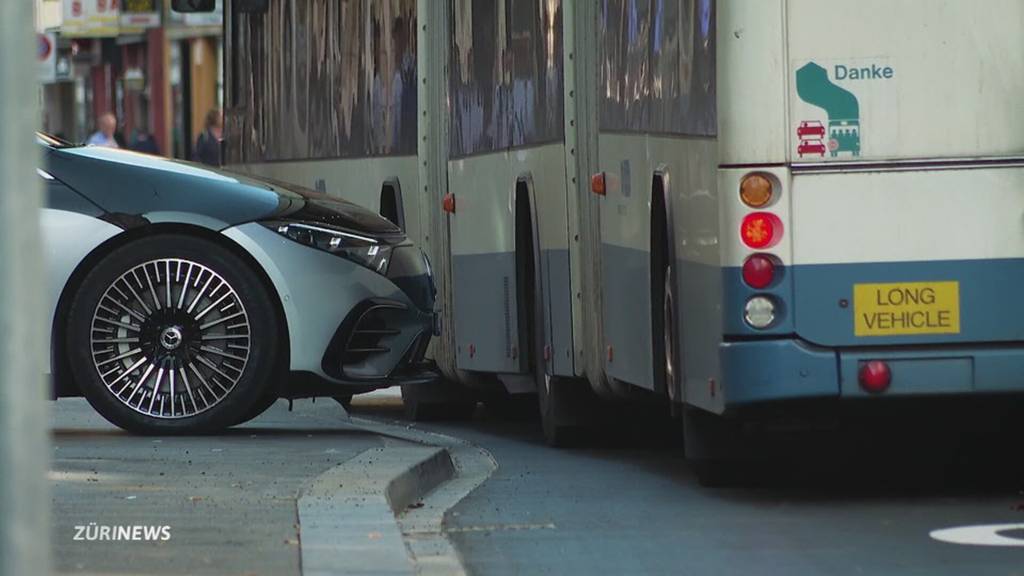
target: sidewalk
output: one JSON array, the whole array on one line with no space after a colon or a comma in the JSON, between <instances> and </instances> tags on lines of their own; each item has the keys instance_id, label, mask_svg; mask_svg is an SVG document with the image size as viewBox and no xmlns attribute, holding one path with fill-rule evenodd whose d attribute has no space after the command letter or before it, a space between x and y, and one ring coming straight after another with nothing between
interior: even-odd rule
<instances>
[{"instance_id":1,"label":"sidewalk","mask_svg":"<svg viewBox=\"0 0 1024 576\"><path fill-rule=\"evenodd\" d=\"M52 409L53 459L50 476L53 483L53 543L57 574L226 574L284 576L300 574L301 559L297 501L320 476L353 459L361 457L360 470L370 486L389 479L374 474L393 474L393 469L379 471L375 464L387 458L366 459L366 454L386 454L392 449L424 448L420 445L370 432L348 422L340 405L330 400L296 402L290 414L286 402L279 402L260 418L218 437L148 438L128 435L104 422L84 400L68 399L57 402ZM124 539L133 526L145 527L132 539ZM147 541L145 526L157 537L156 541Z\"/></svg>"}]
</instances>

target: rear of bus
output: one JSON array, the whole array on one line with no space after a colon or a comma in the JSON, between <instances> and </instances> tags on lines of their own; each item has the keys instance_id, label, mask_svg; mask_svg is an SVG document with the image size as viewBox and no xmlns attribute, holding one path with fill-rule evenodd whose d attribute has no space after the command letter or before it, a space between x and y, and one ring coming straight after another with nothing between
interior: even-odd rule
<instances>
[{"instance_id":1,"label":"rear of bus","mask_svg":"<svg viewBox=\"0 0 1024 576\"><path fill-rule=\"evenodd\" d=\"M1024 4L1016 0L992 0L985 3L869 0L850 2L810 0L748 0L719 4L719 74L721 238L725 292L723 296L722 393L712 411L758 402L801 399L1019 393L1024 390L1024 123Z\"/></svg>"}]
</instances>

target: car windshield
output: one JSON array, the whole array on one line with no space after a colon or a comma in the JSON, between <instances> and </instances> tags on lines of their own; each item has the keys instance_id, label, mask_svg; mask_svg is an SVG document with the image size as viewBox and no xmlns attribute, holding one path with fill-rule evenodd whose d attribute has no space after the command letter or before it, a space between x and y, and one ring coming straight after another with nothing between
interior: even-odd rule
<instances>
[{"instance_id":1,"label":"car windshield","mask_svg":"<svg viewBox=\"0 0 1024 576\"><path fill-rule=\"evenodd\" d=\"M37 139L37 143L54 148L66 148L75 147L75 144L54 136L40 132L36 132Z\"/></svg>"}]
</instances>

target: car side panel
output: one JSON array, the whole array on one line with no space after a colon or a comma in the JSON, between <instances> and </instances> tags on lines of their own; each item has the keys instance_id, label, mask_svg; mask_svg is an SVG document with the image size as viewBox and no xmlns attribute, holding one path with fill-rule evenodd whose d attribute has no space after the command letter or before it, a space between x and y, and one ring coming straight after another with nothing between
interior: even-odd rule
<instances>
[{"instance_id":1,"label":"car side panel","mask_svg":"<svg viewBox=\"0 0 1024 576\"><path fill-rule=\"evenodd\" d=\"M60 298L69 279L83 259L100 245L123 231L121 228L88 214L71 210L46 207L41 210L41 228L47 284L46 296L47 326L54 327L56 309ZM51 354L49 350L47 354L46 374L52 374ZM86 204L78 207L87 208Z\"/></svg>"},{"instance_id":2,"label":"car side panel","mask_svg":"<svg viewBox=\"0 0 1024 576\"><path fill-rule=\"evenodd\" d=\"M44 207L97 217L103 216L104 211L81 195L76 192L62 182L51 177L44 181Z\"/></svg>"}]
</instances>

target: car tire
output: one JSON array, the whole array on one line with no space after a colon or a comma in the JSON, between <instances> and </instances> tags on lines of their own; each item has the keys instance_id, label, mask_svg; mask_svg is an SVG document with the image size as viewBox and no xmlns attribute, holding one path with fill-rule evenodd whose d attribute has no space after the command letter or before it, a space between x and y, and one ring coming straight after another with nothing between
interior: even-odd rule
<instances>
[{"instance_id":1,"label":"car tire","mask_svg":"<svg viewBox=\"0 0 1024 576\"><path fill-rule=\"evenodd\" d=\"M254 270L241 258L216 242L184 234L161 234L140 239L113 250L89 271L73 298L68 315L66 348L69 363L87 400L107 420L128 431L143 434L192 434L216 432L256 415L258 404L267 402L277 367L277 345L282 326L271 294Z\"/></svg>"},{"instance_id":2,"label":"car tire","mask_svg":"<svg viewBox=\"0 0 1024 576\"><path fill-rule=\"evenodd\" d=\"M264 413L280 399L278 393L274 392L266 395L258 400L256 404L237 421L232 424L232 426L240 425L248 422L258 417Z\"/></svg>"}]
</instances>

